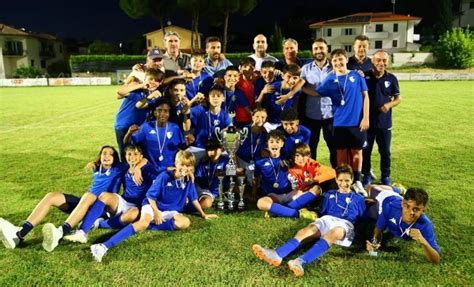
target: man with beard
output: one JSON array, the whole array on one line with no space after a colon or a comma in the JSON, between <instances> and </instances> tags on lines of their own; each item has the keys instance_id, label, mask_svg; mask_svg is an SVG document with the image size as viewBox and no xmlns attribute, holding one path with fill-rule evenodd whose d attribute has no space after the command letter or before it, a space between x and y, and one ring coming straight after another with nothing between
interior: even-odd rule
<instances>
[{"instance_id":1,"label":"man with beard","mask_svg":"<svg viewBox=\"0 0 474 287\"><path fill-rule=\"evenodd\" d=\"M204 71L210 75L216 77L215 73L219 71L223 71L229 66L234 65L229 60L225 58L224 54L221 53L221 42L219 38L213 36L206 39L206 49L207 57L204 62L205 64Z\"/></svg>"},{"instance_id":2,"label":"man with beard","mask_svg":"<svg viewBox=\"0 0 474 287\"><path fill-rule=\"evenodd\" d=\"M333 111L331 98L327 97L320 97L316 90L323 81L332 70L332 67L327 58L328 48L327 43L322 37L314 41L312 45L312 52L314 60L302 67L301 78L305 80L306 84L303 88L304 96L300 102L300 112L302 123L305 126L311 131L310 145L312 158L317 160L317 148L319 141L321 128L323 131L323 136L330 153L330 160L332 167L336 167L336 152L333 137Z\"/></svg>"}]
</instances>

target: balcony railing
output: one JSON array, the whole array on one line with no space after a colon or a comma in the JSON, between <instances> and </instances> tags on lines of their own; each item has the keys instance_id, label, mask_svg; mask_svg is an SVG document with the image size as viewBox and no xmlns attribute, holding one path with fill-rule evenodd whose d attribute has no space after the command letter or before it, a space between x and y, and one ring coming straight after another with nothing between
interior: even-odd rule
<instances>
[{"instance_id":1,"label":"balcony railing","mask_svg":"<svg viewBox=\"0 0 474 287\"><path fill-rule=\"evenodd\" d=\"M13 50L3 49L2 52L3 55L6 56L23 56L24 54L24 50Z\"/></svg>"}]
</instances>

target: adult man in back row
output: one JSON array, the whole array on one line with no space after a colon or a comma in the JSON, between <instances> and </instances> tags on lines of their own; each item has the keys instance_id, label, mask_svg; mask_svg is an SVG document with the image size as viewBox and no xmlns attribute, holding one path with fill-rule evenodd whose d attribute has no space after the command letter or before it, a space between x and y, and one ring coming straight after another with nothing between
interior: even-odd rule
<instances>
[{"instance_id":1,"label":"adult man in back row","mask_svg":"<svg viewBox=\"0 0 474 287\"><path fill-rule=\"evenodd\" d=\"M221 42L220 38L213 36L206 38L206 49L207 57L204 62L205 65L203 70L213 77L216 77L215 73L221 71L223 77L223 73L228 66L232 66L234 64L225 58L224 54L221 53Z\"/></svg>"},{"instance_id":2,"label":"adult man in back row","mask_svg":"<svg viewBox=\"0 0 474 287\"><path fill-rule=\"evenodd\" d=\"M256 63L255 67L255 71L260 71L261 67L261 64L265 61L279 62L278 61L278 59L266 53L268 46L266 37L262 34L260 34L254 37L253 48L255 52L255 53L249 56L250 57L254 59Z\"/></svg>"},{"instance_id":3,"label":"adult man in back row","mask_svg":"<svg viewBox=\"0 0 474 287\"><path fill-rule=\"evenodd\" d=\"M363 73L370 71L372 68L372 64L370 58L367 56L369 51L369 38L364 35L359 35L355 37L354 44L353 43L354 55L348 58L347 68L350 70L354 70L358 72L363 76Z\"/></svg>"},{"instance_id":4,"label":"adult man in back row","mask_svg":"<svg viewBox=\"0 0 474 287\"><path fill-rule=\"evenodd\" d=\"M181 37L177 32L173 31L167 31L164 37L164 45L166 49L164 56L164 66L166 70L171 70L181 75L186 68L190 65L190 61L191 57L189 54L183 53L180 50L180 45Z\"/></svg>"}]
</instances>

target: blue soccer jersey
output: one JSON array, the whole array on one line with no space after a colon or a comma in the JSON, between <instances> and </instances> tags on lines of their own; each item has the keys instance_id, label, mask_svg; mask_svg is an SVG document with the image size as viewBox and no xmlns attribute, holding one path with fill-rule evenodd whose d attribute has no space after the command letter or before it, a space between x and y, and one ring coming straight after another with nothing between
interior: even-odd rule
<instances>
[{"instance_id":1,"label":"blue soccer jersey","mask_svg":"<svg viewBox=\"0 0 474 287\"><path fill-rule=\"evenodd\" d=\"M295 102L301 91L298 91L293 97L288 100L282 105L276 103L280 96L287 94L291 90L282 88L282 81L278 81L271 84L275 89L273 93L265 95L262 105L266 110L268 115L267 122L273 124L277 124L281 123L280 117L282 110L291 108L294 106Z\"/></svg>"},{"instance_id":2,"label":"blue soccer jersey","mask_svg":"<svg viewBox=\"0 0 474 287\"><path fill-rule=\"evenodd\" d=\"M205 143L206 145L208 139L215 138L221 141L221 132L231 124L231 120L228 114L221 110L218 114L214 114L200 105L191 108L191 113L190 118L193 126L195 130L195 141L194 146L201 148L205 148Z\"/></svg>"},{"instance_id":3,"label":"blue soccer jersey","mask_svg":"<svg viewBox=\"0 0 474 287\"><path fill-rule=\"evenodd\" d=\"M119 110L116 115L115 122L115 129L128 129L131 125L135 124L140 125L145 122L147 114L147 109L137 109L135 106L137 102L146 97L146 94L144 90L139 90L131 92L127 97L124 98Z\"/></svg>"},{"instance_id":4,"label":"blue soccer jersey","mask_svg":"<svg viewBox=\"0 0 474 287\"><path fill-rule=\"evenodd\" d=\"M150 187L157 174L157 172L153 165L148 162L146 165L141 168L141 172L143 180L142 184L138 185L134 182L133 178L133 174L128 171L126 172L124 182L124 191L122 197L128 202L132 203L136 205L141 205L141 204L145 197L146 193Z\"/></svg>"},{"instance_id":5,"label":"blue soccer jersey","mask_svg":"<svg viewBox=\"0 0 474 287\"><path fill-rule=\"evenodd\" d=\"M268 193L282 194L290 192L292 189L291 185L288 179L288 168L282 164L282 160L279 158L275 158L265 157L267 158L262 158L256 161L255 166L255 176L260 178L260 186L264 195L270 194Z\"/></svg>"},{"instance_id":6,"label":"blue soccer jersey","mask_svg":"<svg viewBox=\"0 0 474 287\"><path fill-rule=\"evenodd\" d=\"M365 214L366 208L365 202L363 196L353 191L349 193L341 193L336 190L330 190L326 192L325 191L322 205L321 212L320 212L322 216L329 215L350 221L353 225L357 220L364 218Z\"/></svg>"},{"instance_id":7,"label":"blue soccer jersey","mask_svg":"<svg viewBox=\"0 0 474 287\"><path fill-rule=\"evenodd\" d=\"M301 125L299 125L298 130L296 133L292 134L291 135L285 132L283 128L280 129L284 132L286 140L283 147L281 151L281 157L284 159L292 159L294 151L294 148L297 143L302 143L309 144L309 142L311 135L311 131L307 128Z\"/></svg>"},{"instance_id":8,"label":"blue soccer jersey","mask_svg":"<svg viewBox=\"0 0 474 287\"><path fill-rule=\"evenodd\" d=\"M172 172L167 171L159 174L146 194L146 198L142 205L149 204L148 197L156 202L157 206L160 211L175 211L182 212L188 200L190 202L198 199L196 189L194 183L190 180L177 180Z\"/></svg>"},{"instance_id":9,"label":"blue soccer jersey","mask_svg":"<svg viewBox=\"0 0 474 287\"><path fill-rule=\"evenodd\" d=\"M103 192L117 193L122 183L123 177L128 167L127 164L120 163L118 164L114 164L111 168L107 169L101 168L94 169L93 173L93 177L92 184L89 191L96 196L98 196Z\"/></svg>"},{"instance_id":10,"label":"blue soccer jersey","mask_svg":"<svg viewBox=\"0 0 474 287\"><path fill-rule=\"evenodd\" d=\"M219 184L218 171L225 171L227 163L229 162L229 157L226 155L221 155L217 162L212 162L207 158L199 163L196 168L195 173L195 181L196 185L202 189L208 190L216 197L218 196Z\"/></svg>"},{"instance_id":11,"label":"blue soccer jersey","mask_svg":"<svg viewBox=\"0 0 474 287\"><path fill-rule=\"evenodd\" d=\"M267 83L262 77L258 77L255 82L254 85L254 90L255 94L254 96L254 100L256 100ZM272 82L269 84L273 85L273 83L278 82L283 80L281 76L279 75L280 76L276 76Z\"/></svg>"},{"instance_id":12,"label":"blue soccer jersey","mask_svg":"<svg viewBox=\"0 0 474 287\"><path fill-rule=\"evenodd\" d=\"M432 224L428 217L424 214L421 215L416 222L412 224L408 224L402 221L402 200L404 199L399 196L391 196L386 198L385 198L382 204L382 210L377 219L376 226L381 231L388 229L391 234L396 237L405 240L410 240L409 231L412 228L419 229L422 235L427 241L433 249L434 249L439 253L439 248L437 244Z\"/></svg>"},{"instance_id":13,"label":"blue soccer jersey","mask_svg":"<svg viewBox=\"0 0 474 287\"><path fill-rule=\"evenodd\" d=\"M330 73L323 82L317 89L317 92L324 97L330 97L335 108L334 119L334 127L346 127L359 126L363 115L363 97L362 92L368 90L366 83L364 78L354 71L350 71L345 75L338 76L334 73Z\"/></svg>"},{"instance_id":14,"label":"blue soccer jersey","mask_svg":"<svg viewBox=\"0 0 474 287\"><path fill-rule=\"evenodd\" d=\"M186 85L186 96L189 100L193 99L200 90L200 88L203 84L204 80L205 82L207 78L212 78L207 72L203 71L201 71L199 76L196 77Z\"/></svg>"},{"instance_id":15,"label":"blue soccer jersey","mask_svg":"<svg viewBox=\"0 0 474 287\"><path fill-rule=\"evenodd\" d=\"M255 161L261 158L261 154L262 150L266 147L266 141L267 133L265 129L263 128L261 133L252 133L251 125L247 125L241 129L240 134L241 132L241 143L236 153L238 157L246 162L250 163L251 161Z\"/></svg>"},{"instance_id":16,"label":"blue soccer jersey","mask_svg":"<svg viewBox=\"0 0 474 287\"><path fill-rule=\"evenodd\" d=\"M371 70L365 74L365 78L368 89L370 104L370 128L382 128L387 129L392 127L392 108L386 113L381 112L380 109L383 105L391 101L393 96L399 96L400 94L399 86L397 78L393 74L386 72L378 79Z\"/></svg>"},{"instance_id":17,"label":"blue soccer jersey","mask_svg":"<svg viewBox=\"0 0 474 287\"><path fill-rule=\"evenodd\" d=\"M365 57L363 61L361 62L354 56L352 56L348 58L347 69L352 70L360 70L365 73L371 71L372 69L372 63L370 58L369 57Z\"/></svg>"},{"instance_id":18,"label":"blue soccer jersey","mask_svg":"<svg viewBox=\"0 0 474 287\"><path fill-rule=\"evenodd\" d=\"M142 146L145 156L156 169L157 171L161 171L174 164L174 159L177 152L180 148L184 148L186 144L184 137L180 129L175 123L168 122L165 127L160 127L156 125L156 121L149 121L140 126L140 130L132 136L132 143Z\"/></svg>"},{"instance_id":19,"label":"blue soccer jersey","mask_svg":"<svg viewBox=\"0 0 474 287\"><path fill-rule=\"evenodd\" d=\"M222 105L222 110L226 112L227 113L235 113L237 105L244 108L249 106L248 100L247 99L243 92L237 89L234 90L226 90L224 91L225 95L225 100Z\"/></svg>"}]
</instances>

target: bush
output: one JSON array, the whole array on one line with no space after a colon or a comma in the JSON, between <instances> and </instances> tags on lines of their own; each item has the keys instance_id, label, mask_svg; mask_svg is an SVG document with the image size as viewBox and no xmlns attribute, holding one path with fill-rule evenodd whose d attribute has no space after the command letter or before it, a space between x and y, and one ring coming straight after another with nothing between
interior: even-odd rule
<instances>
[{"instance_id":1,"label":"bush","mask_svg":"<svg viewBox=\"0 0 474 287\"><path fill-rule=\"evenodd\" d=\"M61 75L64 77L69 76L71 72L69 66L67 62L63 60L58 61L54 62L47 67L47 71L49 75L49 77L57 77Z\"/></svg>"},{"instance_id":2,"label":"bush","mask_svg":"<svg viewBox=\"0 0 474 287\"><path fill-rule=\"evenodd\" d=\"M460 28L453 28L452 30L448 31L441 36L434 50L434 55L436 58L436 62L439 66L447 68L457 68L462 69L474 66L474 34L468 30L464 30Z\"/></svg>"},{"instance_id":3,"label":"bush","mask_svg":"<svg viewBox=\"0 0 474 287\"><path fill-rule=\"evenodd\" d=\"M42 77L43 73L41 69L33 66L26 66L22 65L16 69L14 76L16 78L33 78Z\"/></svg>"}]
</instances>

